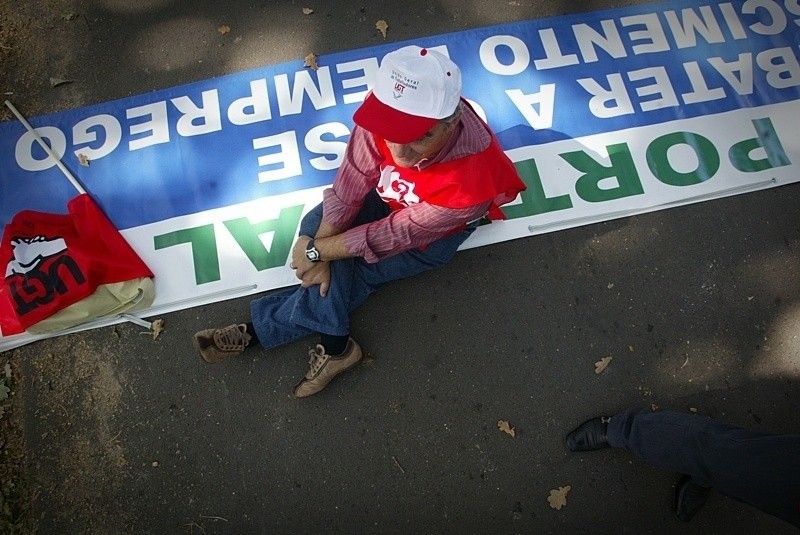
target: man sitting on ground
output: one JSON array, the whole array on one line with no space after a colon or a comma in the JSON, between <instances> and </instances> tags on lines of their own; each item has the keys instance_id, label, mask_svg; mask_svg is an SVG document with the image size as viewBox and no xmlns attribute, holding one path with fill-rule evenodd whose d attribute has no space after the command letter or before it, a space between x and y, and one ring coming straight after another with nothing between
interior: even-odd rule
<instances>
[{"instance_id":1,"label":"man sitting on ground","mask_svg":"<svg viewBox=\"0 0 800 535\"><path fill-rule=\"evenodd\" d=\"M310 353L309 370L292 391L298 398L318 393L337 375L359 363L363 350L350 335L349 315L383 284L447 264L483 218L503 219L499 206L514 199L525 187L492 132L461 95L461 70L442 53L410 45L386 55L378 71L373 89L353 116L356 124L347 146L344 159L332 186L324 192L323 202L303 218L290 263L301 283L300 288L278 291L251 302L252 323L199 331L194 338L195 347L206 362L215 362L236 354L258 341L266 350L317 332L321 341Z\"/></svg>"}]
</instances>

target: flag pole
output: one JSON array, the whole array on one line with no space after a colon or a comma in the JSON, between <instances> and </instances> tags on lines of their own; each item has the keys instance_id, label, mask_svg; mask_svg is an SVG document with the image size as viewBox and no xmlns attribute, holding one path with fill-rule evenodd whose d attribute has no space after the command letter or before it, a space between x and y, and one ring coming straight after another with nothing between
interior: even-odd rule
<instances>
[{"instance_id":1,"label":"flag pole","mask_svg":"<svg viewBox=\"0 0 800 535\"><path fill-rule=\"evenodd\" d=\"M66 167L52 149L13 105L10 101L5 100L5 104L12 112L16 117L35 138L48 155L55 161L58 167L80 194L84 194L87 192L80 183Z\"/></svg>"}]
</instances>

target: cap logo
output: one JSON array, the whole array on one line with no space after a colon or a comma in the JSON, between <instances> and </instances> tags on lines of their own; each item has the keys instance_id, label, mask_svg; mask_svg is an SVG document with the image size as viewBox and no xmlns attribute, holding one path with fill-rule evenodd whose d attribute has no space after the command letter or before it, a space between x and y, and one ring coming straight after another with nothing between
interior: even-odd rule
<instances>
[{"instance_id":1,"label":"cap logo","mask_svg":"<svg viewBox=\"0 0 800 535\"><path fill-rule=\"evenodd\" d=\"M406 89L417 89L419 85L419 81L411 78L396 70L392 70L391 79L395 82L393 90L393 97L396 99L403 97Z\"/></svg>"}]
</instances>

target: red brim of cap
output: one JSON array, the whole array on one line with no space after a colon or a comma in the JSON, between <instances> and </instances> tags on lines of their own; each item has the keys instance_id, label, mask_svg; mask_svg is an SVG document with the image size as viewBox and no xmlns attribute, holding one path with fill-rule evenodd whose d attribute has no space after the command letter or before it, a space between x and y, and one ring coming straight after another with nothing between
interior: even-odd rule
<instances>
[{"instance_id":1,"label":"red brim of cap","mask_svg":"<svg viewBox=\"0 0 800 535\"><path fill-rule=\"evenodd\" d=\"M353 118L356 124L386 140L394 143L405 144L418 140L432 128L439 121L436 119L411 115L395 109L381 102L374 94L370 93L355 113Z\"/></svg>"}]
</instances>

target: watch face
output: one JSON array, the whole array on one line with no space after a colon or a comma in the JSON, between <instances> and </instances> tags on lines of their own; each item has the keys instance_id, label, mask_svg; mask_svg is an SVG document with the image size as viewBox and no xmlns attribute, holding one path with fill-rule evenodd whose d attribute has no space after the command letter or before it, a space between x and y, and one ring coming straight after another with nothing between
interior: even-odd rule
<instances>
[{"instance_id":1,"label":"watch face","mask_svg":"<svg viewBox=\"0 0 800 535\"><path fill-rule=\"evenodd\" d=\"M315 247L313 247L309 249L306 249L305 253L307 257L310 261L315 262L319 261L320 257L320 255L318 251Z\"/></svg>"}]
</instances>

